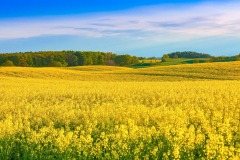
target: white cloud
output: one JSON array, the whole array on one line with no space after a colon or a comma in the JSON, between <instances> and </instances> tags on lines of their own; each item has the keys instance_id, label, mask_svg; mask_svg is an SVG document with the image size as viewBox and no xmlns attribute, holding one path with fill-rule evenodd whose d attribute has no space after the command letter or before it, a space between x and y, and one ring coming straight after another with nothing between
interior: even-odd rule
<instances>
[{"instance_id":1,"label":"white cloud","mask_svg":"<svg viewBox=\"0 0 240 160\"><path fill-rule=\"evenodd\" d=\"M224 3L201 3L178 6L177 5L153 6L133 9L124 11L86 15L63 16L55 17L40 17L33 19L18 19L0 20L0 39L5 39L26 38L47 35L76 35L88 37L120 37L133 38L150 43L172 41L178 41L211 36L240 36L240 3L236 2L226 2Z\"/></svg>"}]
</instances>

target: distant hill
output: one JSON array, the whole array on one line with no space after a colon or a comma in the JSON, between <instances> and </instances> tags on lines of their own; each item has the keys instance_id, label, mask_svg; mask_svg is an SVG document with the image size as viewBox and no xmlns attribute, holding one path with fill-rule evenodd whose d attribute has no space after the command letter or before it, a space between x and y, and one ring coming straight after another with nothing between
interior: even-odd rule
<instances>
[{"instance_id":1,"label":"distant hill","mask_svg":"<svg viewBox=\"0 0 240 160\"><path fill-rule=\"evenodd\" d=\"M213 57L209 54L201 53L190 51L186 51L182 52L175 52L168 54L170 58L176 58L174 57L181 58L209 58Z\"/></svg>"}]
</instances>

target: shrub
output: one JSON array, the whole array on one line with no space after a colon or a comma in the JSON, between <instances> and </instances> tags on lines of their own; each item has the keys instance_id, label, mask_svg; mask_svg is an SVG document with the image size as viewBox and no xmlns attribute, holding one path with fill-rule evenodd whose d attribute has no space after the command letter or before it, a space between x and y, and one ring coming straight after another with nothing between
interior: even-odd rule
<instances>
[{"instance_id":1,"label":"shrub","mask_svg":"<svg viewBox=\"0 0 240 160\"><path fill-rule=\"evenodd\" d=\"M199 60L198 59L194 59L193 63L199 63Z\"/></svg>"},{"instance_id":2,"label":"shrub","mask_svg":"<svg viewBox=\"0 0 240 160\"><path fill-rule=\"evenodd\" d=\"M240 61L240 53L237 57L236 61Z\"/></svg>"},{"instance_id":3,"label":"shrub","mask_svg":"<svg viewBox=\"0 0 240 160\"><path fill-rule=\"evenodd\" d=\"M13 62L9 60L6 61L6 62L1 65L3 66L14 66Z\"/></svg>"},{"instance_id":4,"label":"shrub","mask_svg":"<svg viewBox=\"0 0 240 160\"><path fill-rule=\"evenodd\" d=\"M56 61L53 61L49 63L49 67L62 67L62 64L61 63Z\"/></svg>"}]
</instances>

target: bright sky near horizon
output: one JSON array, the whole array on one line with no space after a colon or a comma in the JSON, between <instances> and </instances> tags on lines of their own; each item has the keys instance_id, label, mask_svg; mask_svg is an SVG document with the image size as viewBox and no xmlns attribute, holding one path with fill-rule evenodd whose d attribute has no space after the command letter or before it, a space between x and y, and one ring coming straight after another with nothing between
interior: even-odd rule
<instances>
[{"instance_id":1,"label":"bright sky near horizon","mask_svg":"<svg viewBox=\"0 0 240 160\"><path fill-rule=\"evenodd\" d=\"M236 0L134 0L93 0L91 1L83 0L2 0L0 2L0 53L30 51L53 50L69 50L108 51L121 54L127 53L139 56L161 56L162 54L177 51L194 51L208 53L215 55L235 55L240 53L240 2Z\"/></svg>"}]
</instances>

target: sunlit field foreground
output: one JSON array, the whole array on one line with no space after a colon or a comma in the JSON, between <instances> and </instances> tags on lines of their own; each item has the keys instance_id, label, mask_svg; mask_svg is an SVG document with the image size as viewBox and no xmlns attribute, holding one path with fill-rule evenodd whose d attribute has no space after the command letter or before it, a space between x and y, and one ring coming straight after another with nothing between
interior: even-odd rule
<instances>
[{"instance_id":1,"label":"sunlit field foreground","mask_svg":"<svg viewBox=\"0 0 240 160\"><path fill-rule=\"evenodd\" d=\"M0 159L109 159L239 159L240 155L240 62L219 63L157 67L137 69L118 67L95 66L66 68L0 68Z\"/></svg>"}]
</instances>

